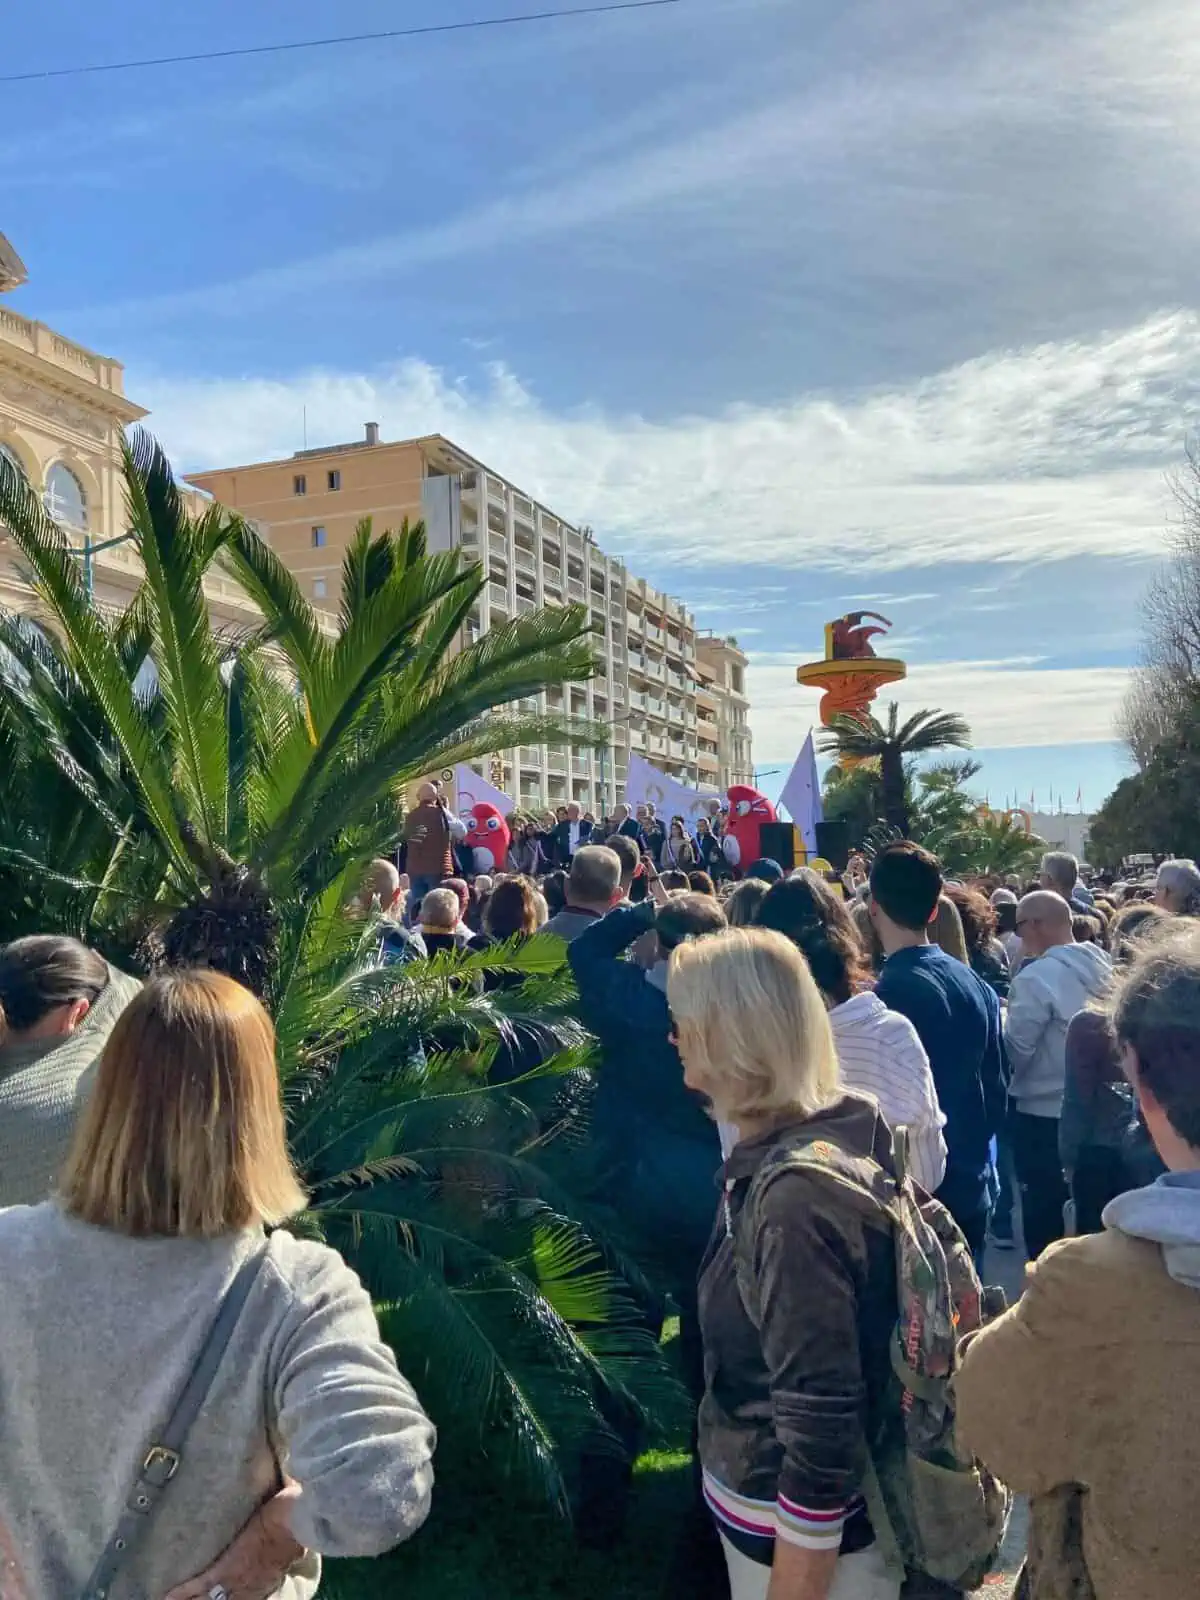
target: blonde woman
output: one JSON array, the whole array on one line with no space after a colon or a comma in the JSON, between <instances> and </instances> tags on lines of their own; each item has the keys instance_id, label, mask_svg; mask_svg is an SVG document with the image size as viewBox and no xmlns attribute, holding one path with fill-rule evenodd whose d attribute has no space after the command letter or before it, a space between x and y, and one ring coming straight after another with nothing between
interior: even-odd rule
<instances>
[{"instance_id":1,"label":"blonde woman","mask_svg":"<svg viewBox=\"0 0 1200 1600\"><path fill-rule=\"evenodd\" d=\"M891 1168L891 1135L873 1102L842 1091L827 1010L803 957L783 934L755 927L680 946L671 957L667 993L686 1084L708 1098L720 1122L737 1126L739 1140L725 1162L724 1202L701 1270L699 1296L707 1384L699 1415L699 1445L706 1497L721 1536L736 1600L897 1600L901 1578L888 1572L861 1498L867 1417L877 1410L890 1374L889 1343L897 1316L893 1243L870 1204L856 1203L853 1184L790 1158L817 1142L823 1161L856 1176L864 1162L885 1184Z\"/></svg>"},{"instance_id":2,"label":"blonde woman","mask_svg":"<svg viewBox=\"0 0 1200 1600\"><path fill-rule=\"evenodd\" d=\"M272 1025L257 999L227 977L194 971L155 979L124 1009L109 1038L54 1201L0 1213L0 1589L7 1600L83 1595L145 1467L196 1362L221 1301L252 1257L261 1262L200 1412L140 1538L122 1557L112 1593L184 1600L259 1600L274 1594L301 1600L317 1590L320 1554L378 1555L417 1530L430 1508L433 1429L379 1334L367 1292L334 1251L281 1230L263 1235L305 1206L286 1151Z\"/></svg>"}]
</instances>

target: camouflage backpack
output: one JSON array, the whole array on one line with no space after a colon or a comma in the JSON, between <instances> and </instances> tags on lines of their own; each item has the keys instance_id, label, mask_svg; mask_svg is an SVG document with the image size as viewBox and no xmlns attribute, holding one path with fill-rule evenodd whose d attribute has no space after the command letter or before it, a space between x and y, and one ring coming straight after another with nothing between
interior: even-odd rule
<instances>
[{"instance_id":1,"label":"camouflage backpack","mask_svg":"<svg viewBox=\"0 0 1200 1600\"><path fill-rule=\"evenodd\" d=\"M881 1552L892 1569L930 1578L954 1591L978 1588L998 1557L1012 1507L1012 1495L957 1444L952 1386L959 1340L982 1325L983 1293L967 1243L945 1206L914 1188L907 1174L907 1136L903 1128L894 1135L895 1181L871 1158L851 1155L824 1137L779 1146L768 1155L754 1177L741 1217L751 1214L758 1192L783 1170L801 1168L839 1186L856 1209L892 1232L895 1244L898 1317L891 1348L892 1377L882 1416L870 1418L872 1448L862 1492ZM737 1232L732 1233L739 1291L750 1319L759 1326L749 1249L740 1249Z\"/></svg>"}]
</instances>

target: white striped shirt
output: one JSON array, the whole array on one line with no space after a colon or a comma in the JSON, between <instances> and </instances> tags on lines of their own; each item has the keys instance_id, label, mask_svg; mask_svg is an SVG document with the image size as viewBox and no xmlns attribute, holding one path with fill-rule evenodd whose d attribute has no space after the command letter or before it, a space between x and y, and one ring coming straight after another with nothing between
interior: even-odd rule
<instances>
[{"instance_id":1,"label":"white striped shirt","mask_svg":"<svg viewBox=\"0 0 1200 1600\"><path fill-rule=\"evenodd\" d=\"M873 1095L885 1119L893 1128L902 1125L908 1129L911 1178L932 1194L944 1179L947 1148L941 1131L946 1121L939 1104L927 1054L911 1021L888 1008L869 990L832 1009L830 1016L842 1081L847 1088Z\"/></svg>"}]
</instances>

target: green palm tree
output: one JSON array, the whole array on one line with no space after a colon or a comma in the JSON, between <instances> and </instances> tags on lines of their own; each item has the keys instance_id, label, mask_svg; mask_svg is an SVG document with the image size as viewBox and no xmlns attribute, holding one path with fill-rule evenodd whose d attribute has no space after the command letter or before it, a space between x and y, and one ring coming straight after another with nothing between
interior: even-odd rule
<instances>
[{"instance_id":1,"label":"green palm tree","mask_svg":"<svg viewBox=\"0 0 1200 1600\"><path fill-rule=\"evenodd\" d=\"M881 780L885 823L907 837L910 831L910 819L905 777L905 761L911 757L940 749L968 747L971 730L959 715L923 710L900 723L898 705L890 703L886 724L870 714L859 719L845 716L835 718L822 742L822 752L855 762L878 761Z\"/></svg>"},{"instance_id":2,"label":"green palm tree","mask_svg":"<svg viewBox=\"0 0 1200 1600\"><path fill-rule=\"evenodd\" d=\"M0 644L20 670L8 672L9 726L22 723L32 769L49 762L97 830L85 862L54 850L44 828L31 832L47 875L61 877L69 861L113 906L112 856L141 863L138 889L152 881L150 952L162 960L218 966L268 996L294 954L304 908L395 842L403 786L420 774L524 743L599 742L594 725L556 716L513 714L503 709L547 686L587 679L595 669L586 606L549 608L509 621L458 651L459 631L487 581L484 571L453 553L429 554L421 524L376 536L364 521L344 561L338 629L332 634L275 555L242 519L215 506L196 519L186 514L166 458L148 434L136 433L124 452L128 521L146 575L131 611L112 621L91 604L69 544L20 472L0 457L0 514L25 560L53 635L34 643L17 619L0 619ZM262 626L243 637L220 636L209 614L203 578L217 560L233 573L262 611ZM19 827L7 839L35 861ZM140 687L148 661L157 687Z\"/></svg>"},{"instance_id":3,"label":"green palm tree","mask_svg":"<svg viewBox=\"0 0 1200 1600\"><path fill-rule=\"evenodd\" d=\"M1012 875L1024 875L1035 865L1048 847L1043 839L1025 831L1020 824L1000 815L990 814L975 818L950 841L955 851L962 859L961 871L974 875L1006 877Z\"/></svg>"}]
</instances>

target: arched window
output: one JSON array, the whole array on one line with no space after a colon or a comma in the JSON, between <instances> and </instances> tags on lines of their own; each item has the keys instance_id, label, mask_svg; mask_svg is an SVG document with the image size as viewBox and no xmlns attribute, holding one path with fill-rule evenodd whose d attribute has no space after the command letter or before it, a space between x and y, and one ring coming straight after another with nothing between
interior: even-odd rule
<instances>
[{"instance_id":1,"label":"arched window","mask_svg":"<svg viewBox=\"0 0 1200 1600\"><path fill-rule=\"evenodd\" d=\"M48 470L43 500L46 510L54 520L74 528L85 529L89 523L86 498L82 485L72 472L61 463L56 462Z\"/></svg>"}]
</instances>

